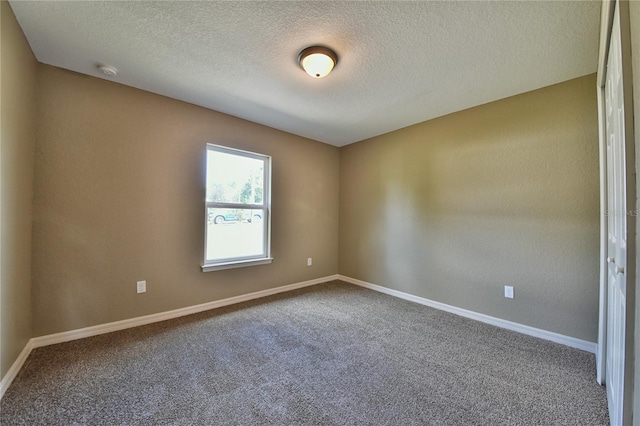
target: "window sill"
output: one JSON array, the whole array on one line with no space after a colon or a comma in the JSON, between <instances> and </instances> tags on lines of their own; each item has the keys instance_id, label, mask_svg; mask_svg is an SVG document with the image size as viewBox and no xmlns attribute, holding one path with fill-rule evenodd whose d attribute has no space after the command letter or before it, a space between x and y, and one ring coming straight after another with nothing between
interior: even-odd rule
<instances>
[{"instance_id":1,"label":"window sill","mask_svg":"<svg viewBox=\"0 0 640 426\"><path fill-rule=\"evenodd\" d=\"M210 272L215 271L235 268L268 264L272 263L273 258L260 258L256 259L253 259L237 261L233 261L224 263L208 264L202 265L202 272Z\"/></svg>"}]
</instances>

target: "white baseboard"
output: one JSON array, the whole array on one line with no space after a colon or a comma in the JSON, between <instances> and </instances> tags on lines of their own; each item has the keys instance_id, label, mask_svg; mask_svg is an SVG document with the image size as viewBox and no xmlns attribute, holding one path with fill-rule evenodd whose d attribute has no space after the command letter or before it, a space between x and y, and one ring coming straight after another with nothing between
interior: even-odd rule
<instances>
[{"instance_id":1,"label":"white baseboard","mask_svg":"<svg viewBox=\"0 0 640 426\"><path fill-rule=\"evenodd\" d=\"M119 321L43 336L33 338L33 347L35 348L79 339L98 335L171 319L243 302L261 298L272 295L322 283L338 279L338 275L333 275L316 279L273 288L229 298L178 309Z\"/></svg>"},{"instance_id":2,"label":"white baseboard","mask_svg":"<svg viewBox=\"0 0 640 426\"><path fill-rule=\"evenodd\" d=\"M23 365L27 359L33 348L33 339L30 339L25 346L19 355L5 375L0 382L0 398L1 400L6 391L20 371Z\"/></svg>"},{"instance_id":3,"label":"white baseboard","mask_svg":"<svg viewBox=\"0 0 640 426\"><path fill-rule=\"evenodd\" d=\"M338 274L338 279L353 284L383 293L396 297L414 302L461 316L496 326L502 328L561 344L596 354L597 343L587 341L545 330L532 327L502 319L479 313L406 293Z\"/></svg>"},{"instance_id":4,"label":"white baseboard","mask_svg":"<svg viewBox=\"0 0 640 426\"><path fill-rule=\"evenodd\" d=\"M247 294L164 312L79 329L48 335L33 338L29 340L16 360L0 382L0 400L16 377L32 350L36 348L98 335L171 319L243 302L318 284L339 279L337 274L316 279L273 288Z\"/></svg>"},{"instance_id":5,"label":"white baseboard","mask_svg":"<svg viewBox=\"0 0 640 426\"><path fill-rule=\"evenodd\" d=\"M334 280L340 280L393 296L503 328L562 344L592 353L596 353L596 344L591 342L520 324L478 313L427 299L341 275L336 274L312 280L292 284L201 304L160 313L139 317L33 338L29 340L16 360L0 382L0 400L19 372L32 350L36 348L98 335L171 319L273 295Z\"/></svg>"}]
</instances>

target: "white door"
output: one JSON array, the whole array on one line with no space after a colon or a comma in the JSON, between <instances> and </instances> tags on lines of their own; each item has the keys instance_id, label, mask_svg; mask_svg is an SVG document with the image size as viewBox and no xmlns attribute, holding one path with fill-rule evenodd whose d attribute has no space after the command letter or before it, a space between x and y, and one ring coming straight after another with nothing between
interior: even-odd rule
<instances>
[{"instance_id":1,"label":"white door","mask_svg":"<svg viewBox=\"0 0 640 426\"><path fill-rule=\"evenodd\" d=\"M606 383L611 425L623 425L625 357L626 296L627 278L626 274L627 262L627 234L626 163L624 119L624 94L623 89L619 7L616 5L610 42L605 85L606 129L607 143L607 187L608 227L607 332L606 369Z\"/></svg>"}]
</instances>

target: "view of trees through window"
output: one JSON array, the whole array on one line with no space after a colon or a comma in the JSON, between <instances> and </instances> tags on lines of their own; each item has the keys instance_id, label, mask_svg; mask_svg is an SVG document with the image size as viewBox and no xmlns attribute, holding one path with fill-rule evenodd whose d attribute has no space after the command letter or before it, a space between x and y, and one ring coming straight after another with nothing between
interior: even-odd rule
<instances>
[{"instance_id":1,"label":"view of trees through window","mask_svg":"<svg viewBox=\"0 0 640 426\"><path fill-rule=\"evenodd\" d=\"M220 152L208 151L208 164L213 165L207 171L207 202L258 205L263 204L264 161L260 159L248 158ZM245 221L251 221L256 215L249 210L236 208L231 211L236 220ZM226 214L227 219L233 216ZM212 216L211 221L216 219Z\"/></svg>"},{"instance_id":2,"label":"view of trees through window","mask_svg":"<svg viewBox=\"0 0 640 426\"><path fill-rule=\"evenodd\" d=\"M242 157L220 152L208 151L208 165L212 165L207 170L207 201L213 202L251 204L262 204L263 198L264 160Z\"/></svg>"},{"instance_id":3,"label":"view of trees through window","mask_svg":"<svg viewBox=\"0 0 640 426\"><path fill-rule=\"evenodd\" d=\"M268 249L266 245L268 229L264 222L267 214L267 206L265 180L265 169L269 164L268 157L234 150L228 148L209 145L207 151L206 192L206 213L207 217L206 234L205 263L267 256Z\"/></svg>"}]
</instances>

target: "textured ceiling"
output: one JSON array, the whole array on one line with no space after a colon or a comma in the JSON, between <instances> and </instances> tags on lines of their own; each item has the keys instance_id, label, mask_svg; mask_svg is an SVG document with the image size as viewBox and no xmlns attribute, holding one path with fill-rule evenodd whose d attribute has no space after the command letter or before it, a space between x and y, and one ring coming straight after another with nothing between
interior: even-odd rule
<instances>
[{"instance_id":1,"label":"textured ceiling","mask_svg":"<svg viewBox=\"0 0 640 426\"><path fill-rule=\"evenodd\" d=\"M9 1L38 61L102 78L95 65L102 62L119 68L116 82L179 99L313 139L340 146L460 110L596 72L600 5L598 1L555 1L407 2L251 1L229 2L133 1L14 1ZM312 79L297 66L297 52L314 43L331 47L339 54L339 63L329 77Z\"/></svg>"}]
</instances>

